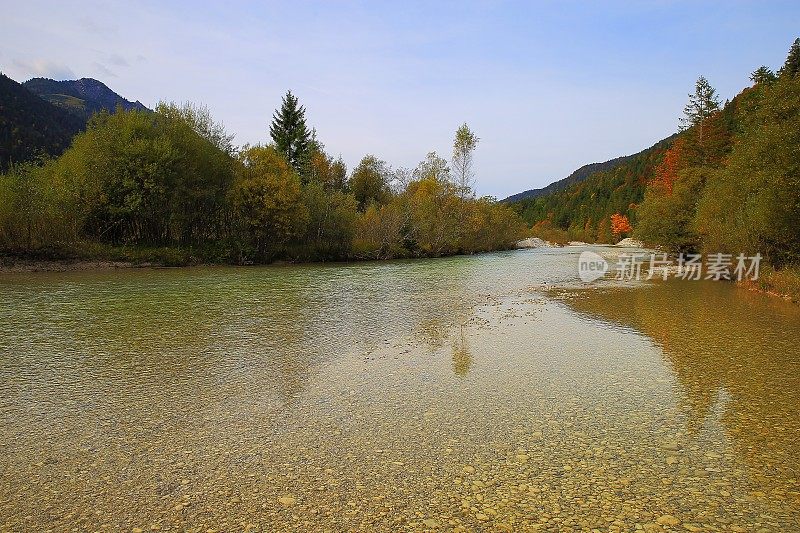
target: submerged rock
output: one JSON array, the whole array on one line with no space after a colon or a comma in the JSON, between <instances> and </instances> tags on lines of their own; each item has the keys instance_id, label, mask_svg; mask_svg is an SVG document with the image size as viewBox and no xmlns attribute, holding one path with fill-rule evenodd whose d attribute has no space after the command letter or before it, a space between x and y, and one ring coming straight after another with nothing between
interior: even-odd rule
<instances>
[{"instance_id":1,"label":"submerged rock","mask_svg":"<svg viewBox=\"0 0 800 533\"><path fill-rule=\"evenodd\" d=\"M680 520L673 516L666 514L668 515L663 515L656 519L656 522L661 525L673 527L680 524Z\"/></svg>"},{"instance_id":2,"label":"submerged rock","mask_svg":"<svg viewBox=\"0 0 800 533\"><path fill-rule=\"evenodd\" d=\"M279 498L278 497L279 504L280 503L285 506L290 506L295 504L296 502L296 498L286 495L288 496L283 496Z\"/></svg>"}]
</instances>

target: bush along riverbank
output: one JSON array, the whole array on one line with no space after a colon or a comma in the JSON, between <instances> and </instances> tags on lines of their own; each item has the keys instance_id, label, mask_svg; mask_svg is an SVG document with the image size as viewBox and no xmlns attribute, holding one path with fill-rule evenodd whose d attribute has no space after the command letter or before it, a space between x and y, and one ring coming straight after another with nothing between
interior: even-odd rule
<instances>
[{"instance_id":1,"label":"bush along riverbank","mask_svg":"<svg viewBox=\"0 0 800 533\"><path fill-rule=\"evenodd\" d=\"M287 93L270 126L271 144L234 148L231 135L212 120L206 108L190 105L160 104L154 112L134 110L95 114L85 132L76 136L70 148L58 159L15 165L0 177L0 257L5 265L54 261L63 265L87 261L174 266L202 263L254 264L279 261L302 262L431 257L509 249L524 235L527 226L511 208L490 198L478 198L474 193L473 155L480 139L465 125L457 129L450 161L431 151L415 169L394 169L374 155L366 155L349 174L341 158L334 159L306 125L304 109L291 93Z\"/></svg>"}]
</instances>

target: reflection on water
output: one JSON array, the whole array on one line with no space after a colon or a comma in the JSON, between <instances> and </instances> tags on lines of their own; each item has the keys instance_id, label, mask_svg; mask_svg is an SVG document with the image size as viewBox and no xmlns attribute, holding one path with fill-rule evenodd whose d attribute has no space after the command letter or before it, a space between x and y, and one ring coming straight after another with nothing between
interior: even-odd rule
<instances>
[{"instance_id":1,"label":"reflection on water","mask_svg":"<svg viewBox=\"0 0 800 533\"><path fill-rule=\"evenodd\" d=\"M800 514L797 480L800 315L796 306L742 292L727 284L661 284L624 290L571 291L557 298L539 288L574 284L578 249L526 251L426 261L246 269L226 268L0 276L0 530L360 531L633 529L793 530Z\"/></svg>"},{"instance_id":2,"label":"reflection on water","mask_svg":"<svg viewBox=\"0 0 800 533\"><path fill-rule=\"evenodd\" d=\"M800 307L761 295L739 291L734 293L727 285L709 282L682 283L673 281L653 285L644 290L609 290L590 296L571 299L569 304L577 310L608 320L610 324L625 324L650 337L660 348L680 384L680 406L686 413L686 432L690 439L699 438L709 419L717 416L738 456L754 468L750 474L773 493L798 492L796 477L800 477Z\"/></svg>"}]
</instances>

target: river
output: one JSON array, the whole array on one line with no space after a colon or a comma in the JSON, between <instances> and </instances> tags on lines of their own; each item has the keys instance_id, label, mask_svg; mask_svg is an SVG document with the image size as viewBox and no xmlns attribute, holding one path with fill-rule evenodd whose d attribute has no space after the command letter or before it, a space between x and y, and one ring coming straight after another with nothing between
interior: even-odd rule
<instances>
[{"instance_id":1,"label":"river","mask_svg":"<svg viewBox=\"0 0 800 533\"><path fill-rule=\"evenodd\" d=\"M566 530L797 531L800 518L800 306L713 281L597 282L586 287L577 282L577 247L424 260L330 265L121 270L88 272L0 274L0 531L562 531Z\"/></svg>"}]
</instances>

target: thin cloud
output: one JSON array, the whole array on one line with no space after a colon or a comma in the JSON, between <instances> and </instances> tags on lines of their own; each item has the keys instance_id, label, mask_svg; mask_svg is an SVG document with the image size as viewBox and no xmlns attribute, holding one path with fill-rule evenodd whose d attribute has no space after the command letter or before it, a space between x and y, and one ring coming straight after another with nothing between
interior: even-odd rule
<instances>
[{"instance_id":1,"label":"thin cloud","mask_svg":"<svg viewBox=\"0 0 800 533\"><path fill-rule=\"evenodd\" d=\"M129 62L122 56L118 54L111 54L109 57L109 62L116 66L127 67L129 66Z\"/></svg>"},{"instance_id":2,"label":"thin cloud","mask_svg":"<svg viewBox=\"0 0 800 533\"><path fill-rule=\"evenodd\" d=\"M36 77L44 77L58 80L75 79L75 74L68 66L44 59L37 59L30 62L17 59L13 61L15 66L23 70L29 75Z\"/></svg>"},{"instance_id":3,"label":"thin cloud","mask_svg":"<svg viewBox=\"0 0 800 533\"><path fill-rule=\"evenodd\" d=\"M104 35L116 32L118 26L114 25L109 25L105 26L96 22L95 20L89 17L83 17L78 20L78 26L86 33L100 35Z\"/></svg>"},{"instance_id":4,"label":"thin cloud","mask_svg":"<svg viewBox=\"0 0 800 533\"><path fill-rule=\"evenodd\" d=\"M104 65L98 62L94 62L93 65L96 71L100 73L104 77L117 77L117 75L112 71Z\"/></svg>"}]
</instances>

